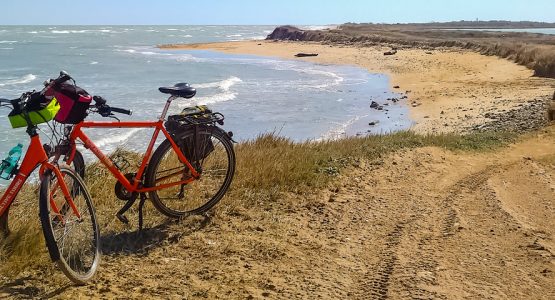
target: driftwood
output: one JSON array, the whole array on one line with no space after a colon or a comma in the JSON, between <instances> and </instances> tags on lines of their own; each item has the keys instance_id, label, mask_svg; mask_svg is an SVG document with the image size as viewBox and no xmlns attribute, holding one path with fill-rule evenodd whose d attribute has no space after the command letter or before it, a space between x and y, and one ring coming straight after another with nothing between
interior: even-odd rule
<instances>
[{"instance_id":1,"label":"driftwood","mask_svg":"<svg viewBox=\"0 0 555 300\"><path fill-rule=\"evenodd\" d=\"M296 57L307 57L318 56L318 54L316 53L299 53L294 56Z\"/></svg>"}]
</instances>

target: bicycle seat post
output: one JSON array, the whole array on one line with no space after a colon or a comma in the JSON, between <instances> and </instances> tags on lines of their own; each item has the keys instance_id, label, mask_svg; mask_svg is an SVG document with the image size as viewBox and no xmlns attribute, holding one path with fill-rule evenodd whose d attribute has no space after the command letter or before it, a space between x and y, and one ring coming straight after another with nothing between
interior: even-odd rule
<instances>
[{"instance_id":1,"label":"bicycle seat post","mask_svg":"<svg viewBox=\"0 0 555 300\"><path fill-rule=\"evenodd\" d=\"M164 108L159 120L162 121L164 121L170 105L173 100L179 97L173 95L169 97Z\"/></svg>"}]
</instances>

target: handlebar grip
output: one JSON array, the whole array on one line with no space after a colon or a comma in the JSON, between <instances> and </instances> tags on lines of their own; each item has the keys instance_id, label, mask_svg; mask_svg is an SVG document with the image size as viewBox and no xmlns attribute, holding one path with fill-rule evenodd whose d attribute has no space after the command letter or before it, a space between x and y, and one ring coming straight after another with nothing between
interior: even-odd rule
<instances>
[{"instance_id":1,"label":"handlebar grip","mask_svg":"<svg viewBox=\"0 0 555 300\"><path fill-rule=\"evenodd\" d=\"M70 77L68 74L64 74L62 75L56 79L54 80L54 84L59 84L67 81L71 79L71 75Z\"/></svg>"},{"instance_id":2,"label":"handlebar grip","mask_svg":"<svg viewBox=\"0 0 555 300\"><path fill-rule=\"evenodd\" d=\"M113 112L119 113L123 114L132 115L132 111L130 110L114 107L110 107L110 110Z\"/></svg>"}]
</instances>

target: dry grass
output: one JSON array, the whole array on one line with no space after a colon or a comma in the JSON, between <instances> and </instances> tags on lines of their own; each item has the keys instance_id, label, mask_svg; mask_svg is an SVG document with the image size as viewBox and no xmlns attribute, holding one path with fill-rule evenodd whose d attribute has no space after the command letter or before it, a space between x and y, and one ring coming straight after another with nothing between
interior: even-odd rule
<instances>
[{"instance_id":1,"label":"dry grass","mask_svg":"<svg viewBox=\"0 0 555 300\"><path fill-rule=\"evenodd\" d=\"M380 165L388 154L400 149L427 146L435 146L460 151L488 150L510 142L516 137L511 133L480 133L465 135L448 134L436 135L419 135L409 132L399 132L393 134L344 139L335 141L295 143L286 138L269 135L263 135L256 139L236 145L237 161L236 176L230 190L218 207L216 216L241 214L246 210L264 211L264 207L271 206L285 194L309 195L319 189L333 185L334 178L349 167L365 162ZM28 185L18 197L10 213L10 223L12 234L0 242L0 274L11 277L32 269L42 268L49 266L47 253L38 219L38 190L36 185ZM114 214L124 203L116 198L113 191L115 181L106 169L96 163L88 166L86 182L93 197L101 230L108 243L121 243L117 245L105 245L105 249L124 248L134 248L125 243L133 243L132 236L128 239L116 240L109 238L115 233L130 229L118 221ZM162 217L153 212L154 208L148 204L147 209L146 227L153 227L163 221ZM128 152L124 152L129 161L138 161L140 155ZM128 217L134 216L136 211L130 210ZM131 219L132 224L136 225L136 220Z\"/></svg>"}]
</instances>

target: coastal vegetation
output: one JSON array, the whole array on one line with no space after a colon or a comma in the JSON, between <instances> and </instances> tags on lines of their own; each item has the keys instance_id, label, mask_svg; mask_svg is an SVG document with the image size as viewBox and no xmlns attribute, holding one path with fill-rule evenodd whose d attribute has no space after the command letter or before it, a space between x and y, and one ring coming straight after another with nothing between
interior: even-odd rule
<instances>
[{"instance_id":1,"label":"coastal vegetation","mask_svg":"<svg viewBox=\"0 0 555 300\"><path fill-rule=\"evenodd\" d=\"M342 44L364 46L387 45L396 48L422 48L427 49L444 48L453 48L470 49L485 55L492 55L508 59L534 70L536 76L555 78L555 36L536 33L464 30L486 28L495 29L555 27L552 23L529 23L497 22L462 22L415 24L358 24L348 23L331 30L302 30L289 26L278 27L267 38L274 40L290 40L313 41L335 44Z\"/></svg>"}]
</instances>

